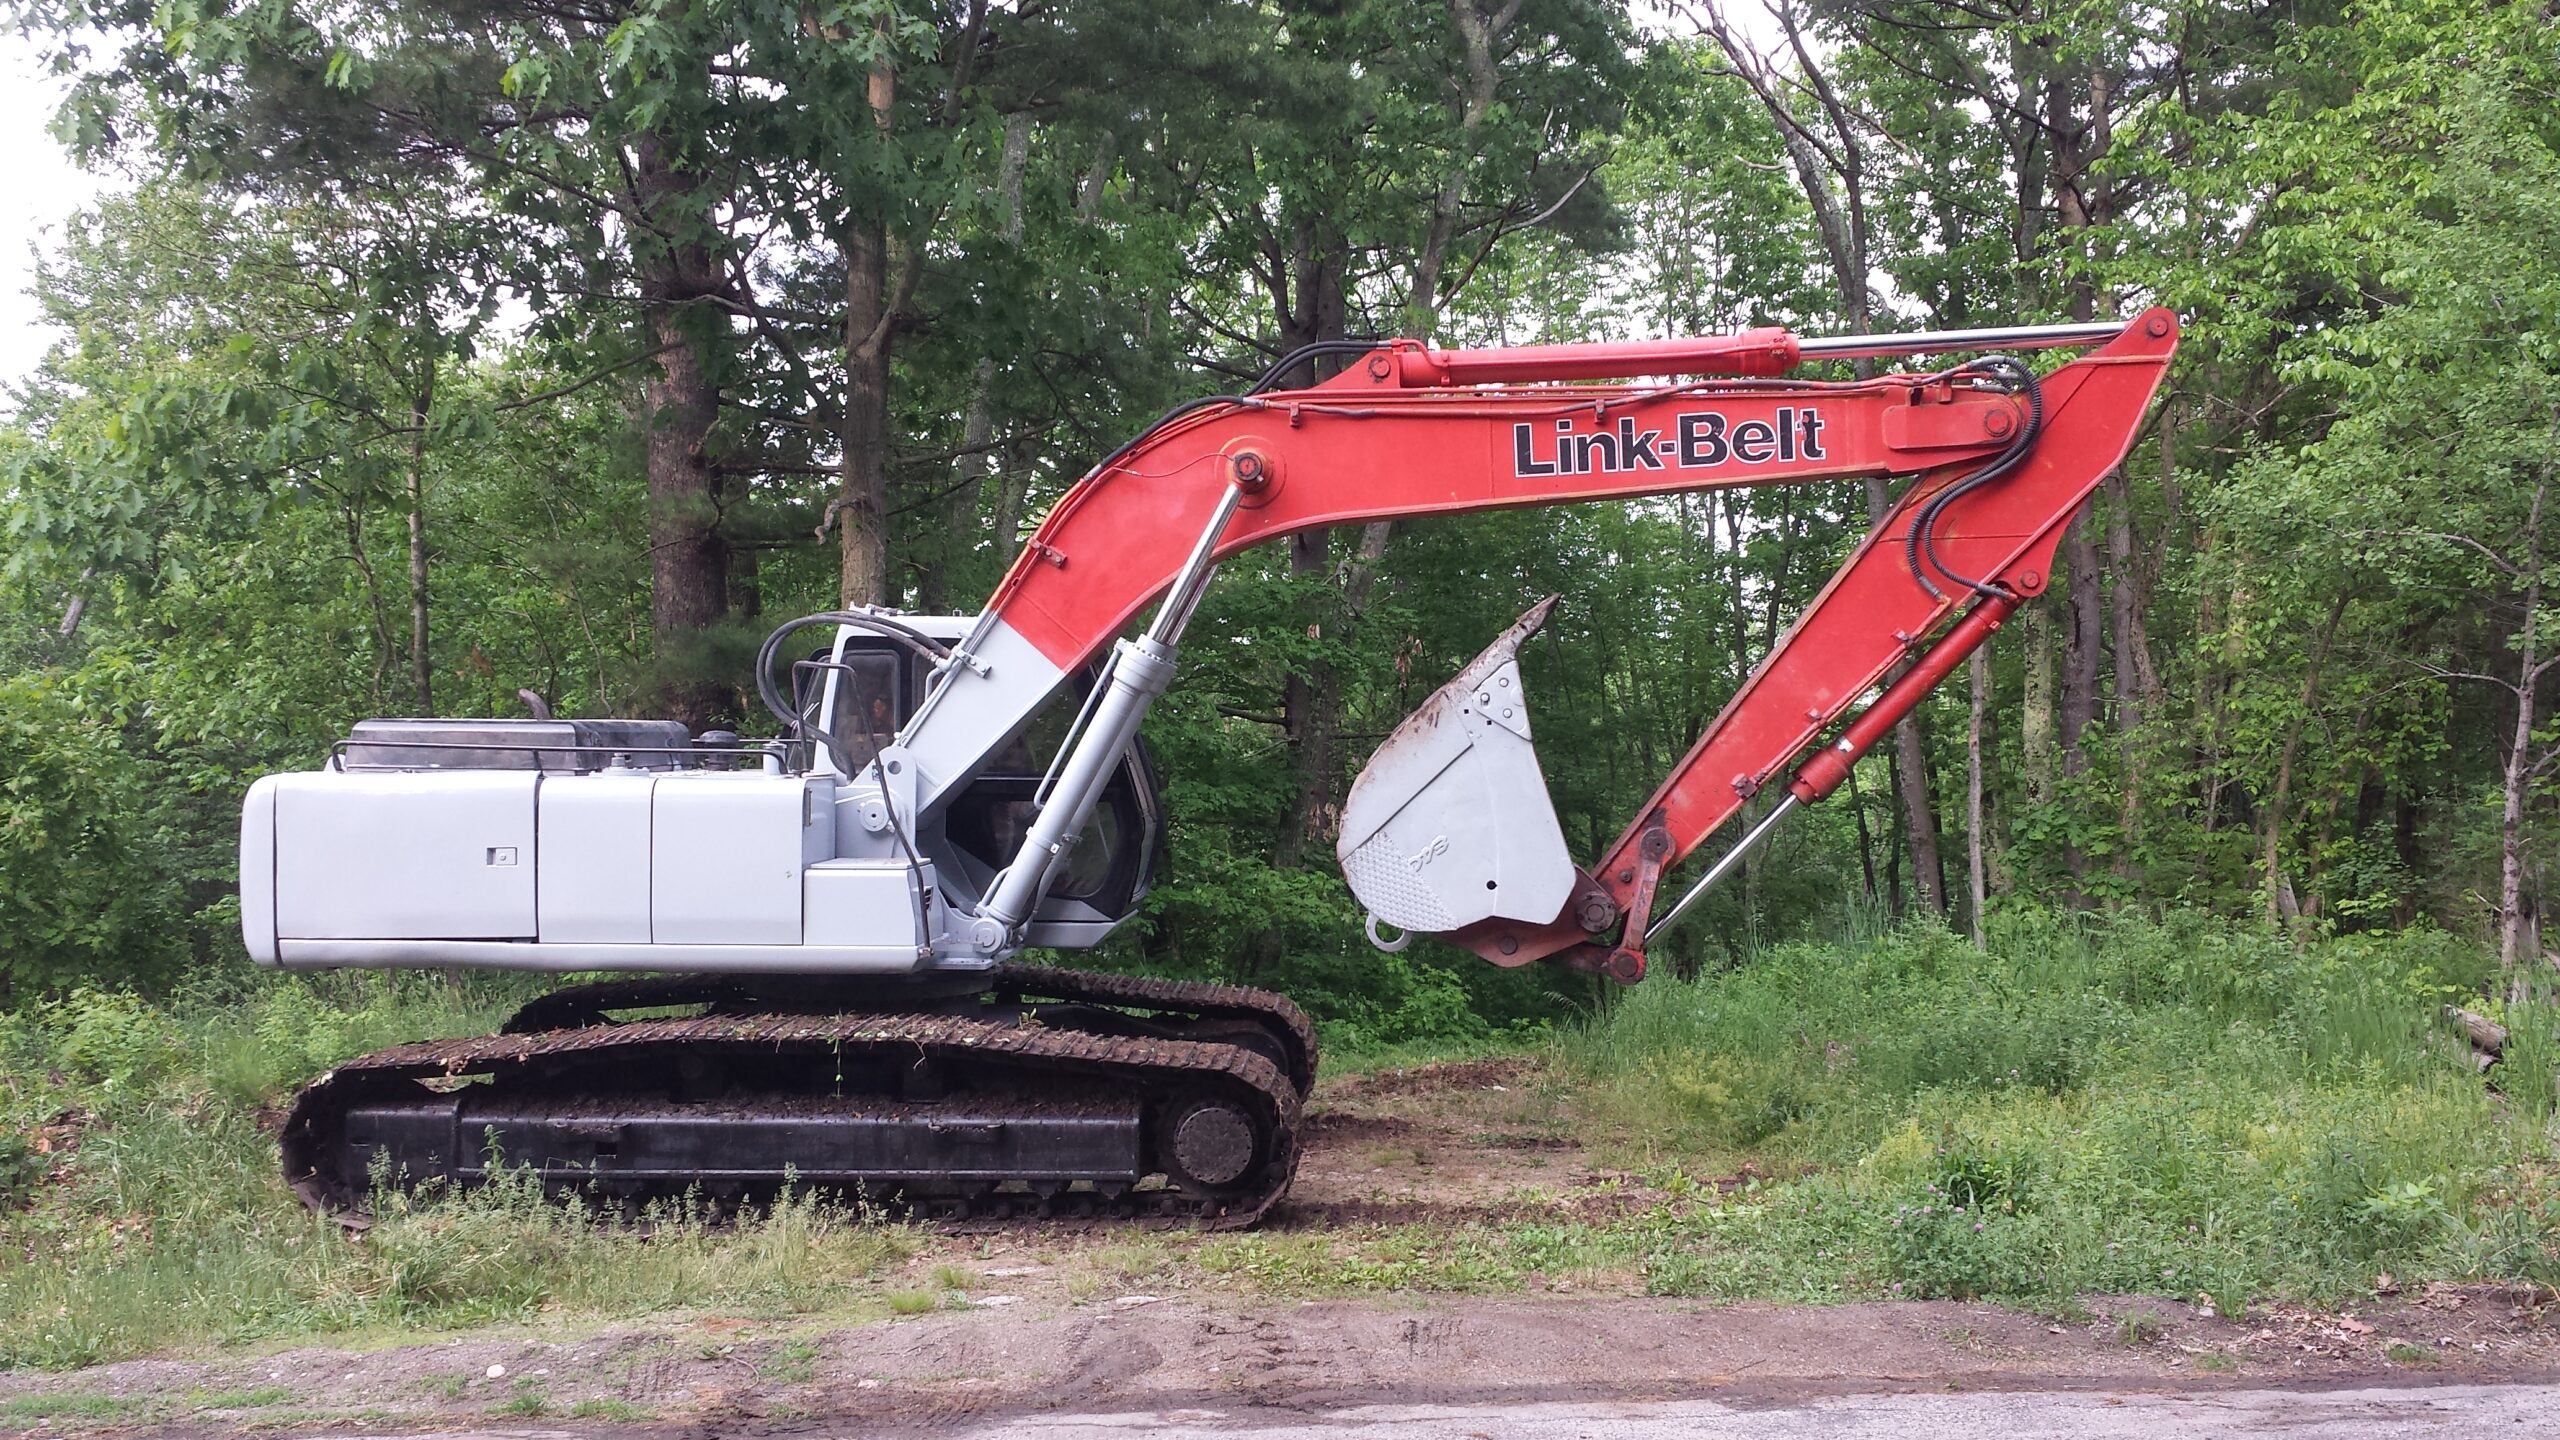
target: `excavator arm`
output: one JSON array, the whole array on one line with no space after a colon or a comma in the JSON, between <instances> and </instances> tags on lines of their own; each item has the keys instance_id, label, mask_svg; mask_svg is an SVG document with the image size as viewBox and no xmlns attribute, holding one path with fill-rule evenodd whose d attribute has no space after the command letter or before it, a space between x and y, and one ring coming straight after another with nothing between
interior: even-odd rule
<instances>
[{"instance_id":1,"label":"excavator arm","mask_svg":"<svg viewBox=\"0 0 2560 1440\"><path fill-rule=\"evenodd\" d=\"M913 761L905 803L926 817L1013 737L1067 677L1091 663L1160 598L1147 631L1118 645L1044 792L1049 810L977 907L976 948L990 956L1008 951L1046 876L1088 815L1091 789L1125 751L1147 706L1170 680L1175 645L1217 559L1308 527L1526 506L1874 476L1912 476L1894 503L1608 850L1583 871L1545 855L1512 879L1508 905L1447 926L1448 937L1503 965L1550 957L1632 981L1643 973L1645 941L1681 909L1656 905L1661 878L1775 785L1772 810L1726 857L1734 860L1787 808L1825 797L1874 742L2049 581L2055 547L2093 489L2124 457L2176 348L2176 317L2156 308L2123 324L1805 341L1773 328L1707 340L1445 351L1402 339L1373 348L1319 386L1202 401L1175 413L1106 459L1065 495L1033 537L886 758ZM1382 745L1346 810L1345 861L1361 897L1418 886L1450 832L1411 833L1352 863L1385 822L1348 833L1361 810L1445 819L1450 798L1474 794L1490 826L1512 805L1553 829L1542 786L1531 801L1516 795L1520 761L1460 764L1527 740L1527 712L1494 691L1517 683L1509 652L1544 617L1542 608ZM2092 351L2042 376L2007 357L1845 382L1783 378L1802 361L2095 345ZM1725 871L1720 861L1682 907Z\"/></svg>"}]
</instances>

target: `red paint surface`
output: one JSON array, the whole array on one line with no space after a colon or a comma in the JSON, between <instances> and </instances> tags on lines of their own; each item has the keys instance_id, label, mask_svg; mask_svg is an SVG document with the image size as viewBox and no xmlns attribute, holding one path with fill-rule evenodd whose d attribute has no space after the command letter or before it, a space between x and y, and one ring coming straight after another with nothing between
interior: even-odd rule
<instances>
[{"instance_id":1,"label":"red paint surface","mask_svg":"<svg viewBox=\"0 0 2560 1440\"><path fill-rule=\"evenodd\" d=\"M1208 519L1237 452L1258 451L1275 478L1238 511L1217 551L1221 556L1313 526L1675 492L1880 475L1917 475L1893 510L1833 578L1638 815L1662 809L1678 856L1688 855L1972 597L1931 598L1906 570L1901 543L1916 505L1999 453L2025 412L2018 398L1932 386L1913 374L1850 384L1740 379L1651 386L1504 383L1611 373L1760 372L1795 350L1782 331L1709 340L1441 353L1400 341L1362 358L1328 383L1177 419L1064 496L1001 584L992 606L1062 669L1088 661L1167 585ZM2040 594L2064 528L2128 448L2178 343L2175 316L2159 309L2134 319L2115 340L2044 378L2045 430L2020 469L1950 505L1939 524L1938 553L1954 571ZM1530 425L1533 459L1551 459L1559 420L1572 436L1657 434L1662 469L1516 476L1517 425ZM1721 464L1678 464L1682 415L1718 414L1728 451ZM1637 832L1634 826L1591 869L1624 905ZM1563 931L1521 934L1531 953L1546 954L1589 937ZM1802 452L1806 408L1819 415L1819 458ZM1792 459L1775 452L1782 409L1798 442Z\"/></svg>"}]
</instances>

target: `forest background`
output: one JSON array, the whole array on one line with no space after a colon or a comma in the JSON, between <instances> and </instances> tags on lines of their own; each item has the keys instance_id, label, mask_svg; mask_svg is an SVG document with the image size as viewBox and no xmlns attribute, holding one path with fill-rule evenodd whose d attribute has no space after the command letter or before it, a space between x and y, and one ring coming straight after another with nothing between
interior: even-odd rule
<instances>
[{"instance_id":1,"label":"forest background","mask_svg":"<svg viewBox=\"0 0 2560 1440\"><path fill-rule=\"evenodd\" d=\"M238 796L257 774L312 766L362 716L520 714L522 688L571 713L755 724L748 658L770 622L842 601L974 610L1048 503L1146 418L1319 339L1403 333L1475 345L1696 334L1779 323L1809 334L2083 319L2171 304L2192 326L2162 404L2067 540L2057 590L1678 933L1663 961L1693 975L1846 920L1940 916L1959 935L2008 909L2205 910L2297 937L2433 926L2494 949L2513 986L2545 966L2537 916L2553 863L2555 642L2545 577L2560 440L2560 28L2537 6L2384 0L2309 5L1733 0L1645 16L1596 0L756 4L730 0L404 0L365 6L16 0L9 15L71 81L60 140L129 184L75 219L37 286L64 339L7 401L0 482L0 976L12 1001L241 975L232 861ZM1492 1033L1600 1002L1587 979L1367 948L1328 843L1347 776L1393 723L1530 602L1565 597L1526 663L1546 769L1572 842L1600 849L1864 530L1878 495L1848 483L1317 532L1229 563L1203 609L1185 674L1148 731L1170 781L1172 861L1117 963L1286 988L1340 1032L1383 1043Z\"/></svg>"},{"instance_id":2,"label":"forest background","mask_svg":"<svg viewBox=\"0 0 2560 1440\"><path fill-rule=\"evenodd\" d=\"M37 297L61 338L0 415L0 1366L72 1367L170 1348L743 1310L857 1320L938 1307L978 1281L922 1230L793 1205L732 1229L661 1220L647 1246L509 1187L381 1215L353 1244L282 1186L272 1130L293 1087L371 1047L494 1028L541 977L258 974L239 947L234 866L239 796L258 774L314 767L355 720L381 714L637 714L758 727L747 671L770 624L845 601L973 611L1049 503L1147 419L1327 338L1406 334L1470 346L1700 334L1774 323L1812 334L2085 319L2173 305L2189 328L2161 402L2063 545L2057 586L1665 941L1634 990L1425 945L1375 953L1328 853L1347 777L1395 722L1536 599L1563 598L1523 660L1545 769L1574 849L1604 846L1868 526L1880 494L1851 482L1342 529L1228 562L1148 734L1166 777L1172 855L1142 913L1091 963L1285 989L1317 1018L1334 1102L1367 1066L1503 1049L1520 1196L1419 1221L1288 1219L1246 1235L1098 1239L1093 1285L1275 1296L1549 1289L1791 1299L1992 1295L2093 1324L2081 1296L2157 1296L2225 1315L2480 1284L2538 1307L2560 1289L2560 1009L2539 920L2560 858L2560 643L2548 595L2560 458L2560 26L2546 6L2425 0L1714 0L1664 12L1586 0L862 0L794 5L725 0L0 0L67 94L58 139L107 183L38 266ZM1617 1208L1593 1213L1518 1158L1587 1150ZM140 1415L113 1396L17 1396L0 1419L63 1414ZM1417 1130L1410 1166L1478 1142L1456 1123ZM2374 1338L2379 1364L2430 1365L2435 1349Z\"/></svg>"}]
</instances>

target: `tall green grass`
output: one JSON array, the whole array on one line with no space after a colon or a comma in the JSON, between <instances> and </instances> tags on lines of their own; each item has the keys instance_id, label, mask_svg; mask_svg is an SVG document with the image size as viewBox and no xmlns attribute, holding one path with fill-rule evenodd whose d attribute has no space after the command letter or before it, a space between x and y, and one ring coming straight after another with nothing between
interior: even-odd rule
<instances>
[{"instance_id":1,"label":"tall green grass","mask_svg":"<svg viewBox=\"0 0 2560 1440\"><path fill-rule=\"evenodd\" d=\"M362 1330L439 1329L548 1317L611 1318L701 1307L788 1314L838 1302L846 1285L906 1257L917 1241L904 1227L869 1224L817 1204L786 1204L742 1227L712 1228L681 1214L657 1217L647 1236L545 1203L531 1185L504 1185L430 1206L390 1205L374 1225L354 1237L305 1210L281 1184L270 1128L289 1089L342 1059L396 1041L492 1029L527 990L520 982L454 984L426 976L340 976L317 982L290 978L156 1007L126 995L82 992L57 1006L0 1020L0 1115L15 1142L0 1160L0 1366L70 1367L166 1348Z\"/></svg>"},{"instance_id":2,"label":"tall green grass","mask_svg":"<svg viewBox=\"0 0 2560 1440\"><path fill-rule=\"evenodd\" d=\"M2381 1273L2560 1279L2542 1231L2560 1218L2543 1195L2551 1105L2548 1030L2537 1013L2515 1016L2523 1042L2492 1092L2440 1015L2445 1000L2481 991L2488 964L2476 947L2431 931L2295 944L2203 915L2146 919L2023 912L1994 925L1984 953L1938 928L1914 928L1861 943L1779 946L1738 970L1685 983L1651 981L1566 1041L1566 1058L1603 1115L1659 1166L1694 1175L1751 1167L1785 1180L1703 1243L1657 1257L1657 1288L1745 1293L1761 1287L1795 1220L1814 1224L1803 1245L1847 1292L2052 1298L2084 1291L2165 1291L2235 1309L2265 1294L2337 1295L2372 1285Z\"/></svg>"},{"instance_id":3,"label":"tall green grass","mask_svg":"<svg viewBox=\"0 0 2560 1440\"><path fill-rule=\"evenodd\" d=\"M1175 1249L1162 1263L1261 1291L1520 1288L1530 1276L1629 1277L1660 1293L1797 1298L1984 1295L2050 1305L2085 1292L2152 1292L2235 1311L2273 1296L2338 1298L2394 1278L2560 1281L2560 1189L2551 1182L2555 1010L2480 999L2499 987L2478 947L2431 931L2300 944L2203 915L2148 919L2024 912L2002 916L1984 953L1937 928L1852 924L1834 941L1755 948L1741 967L1685 983L1660 975L1546 1041L1573 1109L1669 1198L1625 1219L1544 1218L1351 1234L1230 1236ZM355 1331L416 1331L533 1320L620 1319L701 1307L777 1315L889 1302L885 1275L922 1245L916 1232L804 1204L728 1230L668 1216L644 1237L505 1186L431 1205L396 1204L357 1238L303 1211L278 1180L272 1128L290 1088L345 1057L395 1041L490 1030L536 981L356 975L265 978L154 1002L102 992L0 1017L0 1365L73 1366L150 1351ZM2514 1032L2506 1062L2483 1078L2440 1012L2447 999L2497 1010Z\"/></svg>"}]
</instances>

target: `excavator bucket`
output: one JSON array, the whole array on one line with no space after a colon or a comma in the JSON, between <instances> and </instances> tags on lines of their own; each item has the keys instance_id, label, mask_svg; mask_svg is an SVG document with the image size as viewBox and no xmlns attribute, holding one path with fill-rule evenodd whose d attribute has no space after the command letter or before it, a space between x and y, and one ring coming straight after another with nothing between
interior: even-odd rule
<instances>
[{"instance_id":1,"label":"excavator bucket","mask_svg":"<svg viewBox=\"0 0 2560 1440\"><path fill-rule=\"evenodd\" d=\"M1577 879L1534 750L1516 653L1543 624L1557 600L1552 596L1529 611L1403 722L1376 750L1348 793L1336 853L1350 887L1370 913L1373 940L1379 923L1408 932L1444 933L1493 917L1542 924L1559 916Z\"/></svg>"}]
</instances>

